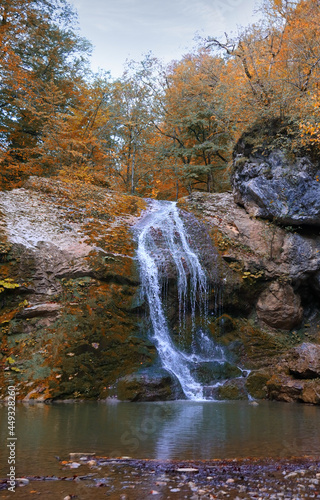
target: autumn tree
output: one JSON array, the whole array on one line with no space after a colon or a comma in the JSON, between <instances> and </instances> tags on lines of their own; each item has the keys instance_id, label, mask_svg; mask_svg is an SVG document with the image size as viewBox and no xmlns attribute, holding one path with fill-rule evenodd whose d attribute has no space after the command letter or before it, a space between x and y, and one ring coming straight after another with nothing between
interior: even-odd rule
<instances>
[{"instance_id":1,"label":"autumn tree","mask_svg":"<svg viewBox=\"0 0 320 500\"><path fill-rule=\"evenodd\" d=\"M248 27L233 39L228 37L223 41L214 38L208 39L208 45L224 53L226 63L221 82L224 93L227 113L234 116L234 126L238 137L243 130L259 119L285 119L291 121L293 129L299 131L299 125L310 112L311 99L318 87L320 62L320 47L318 43L320 32L320 15L319 2L315 0L292 1L284 0L266 0L263 5L261 21ZM300 135L296 132L298 146Z\"/></svg>"},{"instance_id":2,"label":"autumn tree","mask_svg":"<svg viewBox=\"0 0 320 500\"><path fill-rule=\"evenodd\" d=\"M113 86L112 99L112 103L110 107L110 115L112 123L112 137L114 138L113 169L115 175L120 179L125 191L134 194L140 181L146 183L151 167L149 152L151 147L152 135L154 118L152 114L151 93L145 84L134 74L125 72L122 78L115 82Z\"/></svg>"},{"instance_id":3,"label":"autumn tree","mask_svg":"<svg viewBox=\"0 0 320 500\"><path fill-rule=\"evenodd\" d=\"M55 112L66 112L72 103L76 101L78 93L78 85L81 80L85 66L85 58L89 51L89 44L77 35L73 29L76 18L75 14L65 0L54 0L49 2L45 0L4 0L0 6L0 38L2 49L0 57L0 106L2 111L0 120L2 180L7 182L18 181L25 175L32 173L31 162L26 166L29 160L38 156L38 147L41 143L43 131L51 117L53 108Z\"/></svg>"},{"instance_id":4,"label":"autumn tree","mask_svg":"<svg viewBox=\"0 0 320 500\"><path fill-rule=\"evenodd\" d=\"M224 103L217 92L220 75L224 64L221 58L213 57L207 51L203 50L195 54L186 55L181 61L171 64L165 75L166 88L162 98L163 116L163 121L156 125L159 134L167 138L167 155L173 159L175 164L180 164L183 168L179 169L179 175L184 185L190 193L194 189L204 189L210 192L218 188L219 183L218 179L228 163L232 134L228 120L222 109Z\"/></svg>"},{"instance_id":5,"label":"autumn tree","mask_svg":"<svg viewBox=\"0 0 320 500\"><path fill-rule=\"evenodd\" d=\"M51 102L52 107L50 116L43 127L41 141L37 149L38 157L32 159L33 163L44 166L48 170L56 169L63 177L76 177L90 182L97 182L104 185L108 185L108 179L111 174L107 167L112 147L112 131L109 110L112 90L112 86L108 74L104 75L97 75L90 81L77 86L77 102L69 106L63 111L59 110L59 97L54 88L47 98L47 103Z\"/></svg>"}]
</instances>

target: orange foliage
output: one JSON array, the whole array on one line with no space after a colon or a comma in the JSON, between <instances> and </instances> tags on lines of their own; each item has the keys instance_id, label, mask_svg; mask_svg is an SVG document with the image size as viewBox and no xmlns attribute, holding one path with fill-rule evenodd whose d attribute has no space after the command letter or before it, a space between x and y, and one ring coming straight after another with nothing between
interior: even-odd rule
<instances>
[{"instance_id":1,"label":"orange foliage","mask_svg":"<svg viewBox=\"0 0 320 500\"><path fill-rule=\"evenodd\" d=\"M88 44L73 32L74 16L66 0L37 0L7 0L0 5L0 109L0 189L21 186L25 178L31 175L49 176L58 174L67 181L75 179L91 184L108 186L117 191L151 197L175 199L195 189L211 191L227 189L233 145L243 131L259 119L286 118L297 132L294 146L320 146L319 84L320 72L320 10L317 0L265 0L261 21L245 29L234 39L227 38L224 42L211 38L205 47L163 68L150 54L138 65L129 67L121 79L111 82L108 74L85 76L82 60L88 53ZM220 52L211 52L212 47Z\"/></svg>"}]
</instances>

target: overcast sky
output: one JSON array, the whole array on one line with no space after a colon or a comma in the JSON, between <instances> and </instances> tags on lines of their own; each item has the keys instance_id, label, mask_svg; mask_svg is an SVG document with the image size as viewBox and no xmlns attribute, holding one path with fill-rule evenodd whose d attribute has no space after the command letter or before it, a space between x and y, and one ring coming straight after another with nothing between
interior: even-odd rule
<instances>
[{"instance_id":1,"label":"overcast sky","mask_svg":"<svg viewBox=\"0 0 320 500\"><path fill-rule=\"evenodd\" d=\"M221 35L225 32L237 32L237 26L245 26L254 20L252 16L254 8L258 4L257 0L71 0L78 12L81 34L90 40L94 46L92 61L93 70L100 68L111 71L112 76L116 78L121 76L126 59L142 60L144 54L151 52L166 63L174 59L179 59L196 45L195 36L199 35L204 37Z\"/></svg>"}]
</instances>

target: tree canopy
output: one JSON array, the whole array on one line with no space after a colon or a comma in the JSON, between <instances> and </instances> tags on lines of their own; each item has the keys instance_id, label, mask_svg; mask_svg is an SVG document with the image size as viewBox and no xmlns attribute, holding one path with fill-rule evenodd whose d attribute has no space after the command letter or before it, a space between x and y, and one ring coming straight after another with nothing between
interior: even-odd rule
<instances>
[{"instance_id":1,"label":"tree canopy","mask_svg":"<svg viewBox=\"0 0 320 500\"><path fill-rule=\"evenodd\" d=\"M247 27L232 38L227 35L222 40L214 36L201 42L197 50L167 65L163 65L149 53L142 61L129 64L121 78L114 80L108 72L92 74L89 67L90 43L79 35L76 13L66 0L3 0L0 6L0 163L1 169L0 188L19 187L29 175L54 176L74 178L107 186L118 191L171 199L194 190L219 191L227 188L233 148L239 136L259 120L284 119L291 127L290 148L320 148L320 108L319 85L320 49L320 5L318 0L265 0L260 10L262 20Z\"/></svg>"}]
</instances>

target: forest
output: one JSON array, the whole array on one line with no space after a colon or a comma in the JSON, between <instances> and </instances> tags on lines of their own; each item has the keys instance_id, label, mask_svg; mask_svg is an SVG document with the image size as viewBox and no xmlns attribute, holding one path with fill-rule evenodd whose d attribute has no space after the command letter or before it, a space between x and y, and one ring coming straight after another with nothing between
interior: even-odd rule
<instances>
[{"instance_id":1,"label":"forest","mask_svg":"<svg viewBox=\"0 0 320 500\"><path fill-rule=\"evenodd\" d=\"M20 187L29 175L58 177L67 182L71 179L107 187L117 192L172 200L196 190L212 192L227 191L229 187L233 149L242 134L262 122L278 120L286 126L288 141L281 137L282 147L292 152L302 149L316 153L320 144L320 104L319 83L320 61L320 0L266 0L260 9L260 21L248 26L232 38L227 35L221 40L212 36L199 42L196 50L165 66L150 52L141 61L128 63L121 78L114 80L107 70L94 74L90 69L91 43L79 35L76 12L66 0L3 0L0 6L0 38L1 42L0 65L0 137L1 189Z\"/></svg>"}]
</instances>

